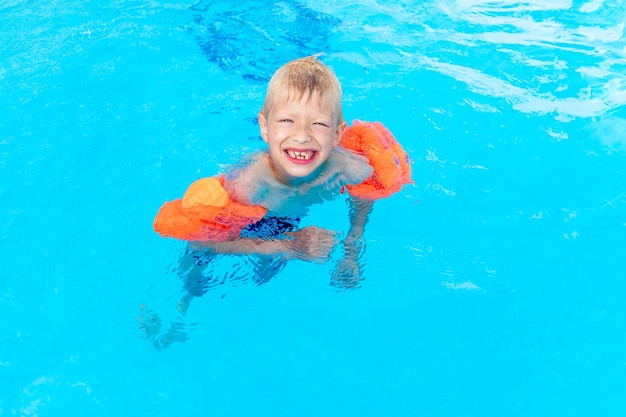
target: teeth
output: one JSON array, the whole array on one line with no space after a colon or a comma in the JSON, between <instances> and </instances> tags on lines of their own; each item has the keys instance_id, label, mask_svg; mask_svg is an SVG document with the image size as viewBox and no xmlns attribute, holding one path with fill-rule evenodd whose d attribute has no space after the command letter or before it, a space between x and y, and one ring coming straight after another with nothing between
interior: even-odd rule
<instances>
[{"instance_id":1,"label":"teeth","mask_svg":"<svg viewBox=\"0 0 626 417\"><path fill-rule=\"evenodd\" d=\"M304 151L286 150L287 154L292 158L300 160L307 160L312 159L315 153L314 151Z\"/></svg>"}]
</instances>

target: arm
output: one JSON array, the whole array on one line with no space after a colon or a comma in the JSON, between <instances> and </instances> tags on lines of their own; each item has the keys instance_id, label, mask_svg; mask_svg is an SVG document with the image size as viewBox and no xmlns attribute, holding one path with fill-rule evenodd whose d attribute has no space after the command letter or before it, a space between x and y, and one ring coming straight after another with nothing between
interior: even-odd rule
<instances>
[{"instance_id":1,"label":"arm","mask_svg":"<svg viewBox=\"0 0 626 417\"><path fill-rule=\"evenodd\" d=\"M215 253L222 254L255 254L272 255L286 252L288 248L288 242L285 240L265 240L258 238L237 238L237 239L220 242L206 241L201 241L190 242L190 247L195 250L202 250L209 249Z\"/></svg>"},{"instance_id":2,"label":"arm","mask_svg":"<svg viewBox=\"0 0 626 417\"><path fill-rule=\"evenodd\" d=\"M349 216L350 222L350 229L346 237L343 241L343 257L338 261L333 274L333 284L345 288L352 288L357 286L361 279L361 268L360 261L365 249L362 237L366 223L373 208L373 200L351 197L349 202L350 206Z\"/></svg>"},{"instance_id":3,"label":"arm","mask_svg":"<svg viewBox=\"0 0 626 417\"><path fill-rule=\"evenodd\" d=\"M373 209L373 200L363 199L355 197L351 197L349 202L350 206L349 213L350 225L350 229L347 237L354 239L361 239L363 234L365 225L369 219L369 216Z\"/></svg>"},{"instance_id":4,"label":"arm","mask_svg":"<svg viewBox=\"0 0 626 417\"><path fill-rule=\"evenodd\" d=\"M280 239L240 238L222 242L205 241L201 242L190 242L190 248L197 250L203 250L207 249L219 254L246 254L279 255L289 258L318 262L323 262L327 259L336 241L336 236L335 232L313 226L309 226L293 232L284 233L285 237Z\"/></svg>"}]
</instances>

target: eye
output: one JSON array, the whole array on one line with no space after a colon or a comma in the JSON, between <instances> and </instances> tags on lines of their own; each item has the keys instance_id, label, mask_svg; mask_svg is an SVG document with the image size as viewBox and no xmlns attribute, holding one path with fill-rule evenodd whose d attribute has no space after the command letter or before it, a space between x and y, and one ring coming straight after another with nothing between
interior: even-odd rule
<instances>
[{"instance_id":1,"label":"eye","mask_svg":"<svg viewBox=\"0 0 626 417\"><path fill-rule=\"evenodd\" d=\"M329 126L329 125L323 122L315 122L314 125L323 127L328 128Z\"/></svg>"},{"instance_id":2,"label":"eye","mask_svg":"<svg viewBox=\"0 0 626 417\"><path fill-rule=\"evenodd\" d=\"M293 120L286 118L285 119L281 119L280 118L279 123L293 123Z\"/></svg>"}]
</instances>

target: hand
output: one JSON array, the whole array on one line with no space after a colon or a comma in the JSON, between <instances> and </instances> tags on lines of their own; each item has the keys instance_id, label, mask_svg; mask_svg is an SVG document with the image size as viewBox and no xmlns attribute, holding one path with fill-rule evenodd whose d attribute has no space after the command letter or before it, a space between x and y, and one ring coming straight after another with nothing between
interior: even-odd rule
<instances>
[{"instance_id":1,"label":"hand","mask_svg":"<svg viewBox=\"0 0 626 417\"><path fill-rule=\"evenodd\" d=\"M331 285L342 288L349 289L356 288L362 278L361 271L360 259L364 252L364 244L362 240L349 237L343 241L343 248L344 256L338 260L332 274Z\"/></svg>"},{"instance_id":2,"label":"hand","mask_svg":"<svg viewBox=\"0 0 626 417\"><path fill-rule=\"evenodd\" d=\"M337 242L337 233L333 231L313 226L308 226L293 232L287 232L284 234L292 238L288 243L288 253L297 259L316 262L325 262L328 258L334 246Z\"/></svg>"}]
</instances>

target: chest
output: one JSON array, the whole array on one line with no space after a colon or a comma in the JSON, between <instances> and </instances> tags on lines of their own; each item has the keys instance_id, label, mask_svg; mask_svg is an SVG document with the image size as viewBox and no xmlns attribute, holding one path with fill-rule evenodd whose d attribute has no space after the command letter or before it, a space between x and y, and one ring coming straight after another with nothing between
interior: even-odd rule
<instances>
[{"instance_id":1,"label":"chest","mask_svg":"<svg viewBox=\"0 0 626 417\"><path fill-rule=\"evenodd\" d=\"M305 216L310 206L334 199L340 194L340 189L325 187L311 187L307 184L304 184L299 187L292 187L271 183L262 183L257 185L256 189L251 198L254 204L263 206L267 208L269 214L280 216Z\"/></svg>"}]
</instances>

